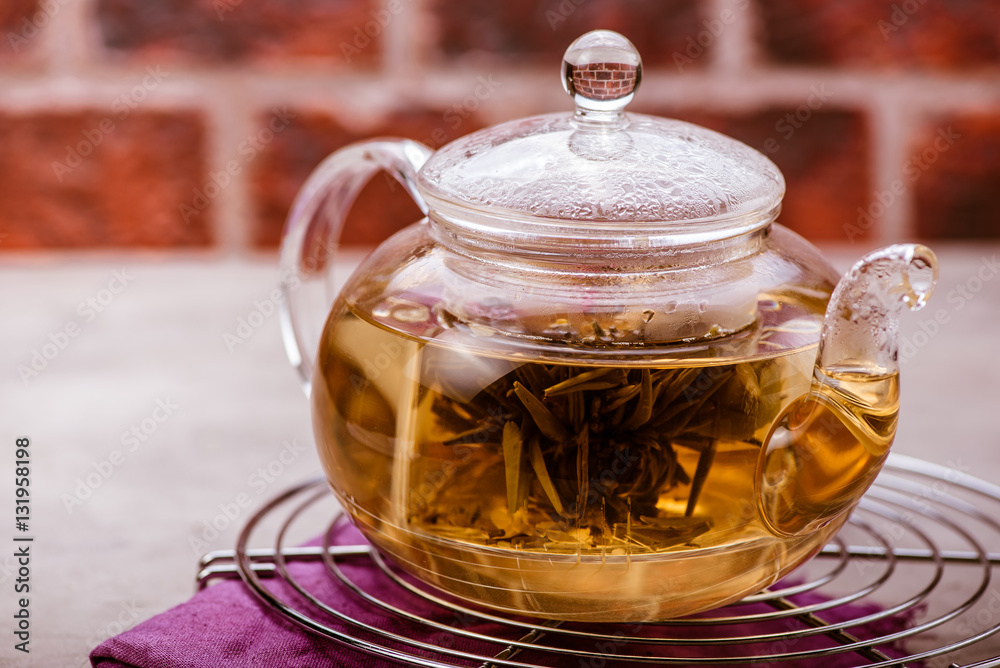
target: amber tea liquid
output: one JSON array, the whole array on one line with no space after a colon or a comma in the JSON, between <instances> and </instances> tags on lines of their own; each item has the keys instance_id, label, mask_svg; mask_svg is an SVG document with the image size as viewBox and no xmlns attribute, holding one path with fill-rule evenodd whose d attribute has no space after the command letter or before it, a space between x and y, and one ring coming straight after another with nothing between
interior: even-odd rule
<instances>
[{"instance_id":1,"label":"amber tea liquid","mask_svg":"<svg viewBox=\"0 0 1000 668\"><path fill-rule=\"evenodd\" d=\"M327 324L313 385L315 430L325 471L342 503L366 537L403 568L453 593L510 611L534 610L537 615L575 619L658 619L706 608L699 600L737 599L759 587L761 572L779 578L787 564L820 547L845 519L841 516L808 538L776 538L825 524L833 511L848 508L870 481L864 474L888 449L897 405L894 387L858 389L860 378L842 378L822 388L814 378L815 346L722 361L706 360L646 366L564 362L476 352L455 339L428 340L398 332L344 309ZM688 596L684 605L671 605L670 583L705 596ZM618 600L629 608L611 613Z\"/></svg>"}]
</instances>

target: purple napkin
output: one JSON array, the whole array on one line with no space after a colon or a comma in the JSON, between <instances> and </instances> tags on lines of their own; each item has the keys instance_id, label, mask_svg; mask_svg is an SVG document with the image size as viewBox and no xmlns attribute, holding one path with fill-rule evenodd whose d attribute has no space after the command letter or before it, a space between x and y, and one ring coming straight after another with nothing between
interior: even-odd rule
<instances>
[{"instance_id":1,"label":"purple napkin","mask_svg":"<svg viewBox=\"0 0 1000 668\"><path fill-rule=\"evenodd\" d=\"M240 581L224 581L196 594L192 599L100 644L91 654L93 668L243 668L259 666L270 668L387 668L401 665L367 655L299 628L268 608ZM430 643L490 657L503 650L505 645L460 637L387 614L361 599L327 573L323 563L289 563L289 572L323 602L373 626ZM366 556L339 562L345 574L367 592L418 615L474 632L515 640L526 631L497 625L454 613L411 595L387 578ZM779 623L674 627L623 625L613 627L575 624L571 628L602 633L637 635L667 633L672 637L712 637L775 632L778 628L801 629L804 625L790 618ZM558 637L551 633L541 641L544 645L615 654L629 653L653 656L721 656L726 647L623 646L619 644ZM836 646L833 641L820 636L755 645L753 653L792 652ZM524 650L512 660L530 664L573 667L593 665L589 658ZM847 630L862 639L902 630L911 622L911 616L898 616L867 627ZM873 612L874 606L842 606L818 614L831 623ZM328 626L384 645L386 641L319 613L309 613ZM302 610L302 598L285 581L275 578L264 581L282 600L292 601ZM847 653L819 659L823 668L837 668L869 663L857 654ZM364 542L354 528L343 523L334 529L333 544L349 545ZM761 604L730 609L726 614L746 614L771 610ZM436 661L474 666L479 663L431 653ZM774 663L785 668L818 664L815 660ZM813 594L796 597L800 606L824 600ZM733 648L733 655L741 655L748 650L746 645ZM617 665L594 658L594 665Z\"/></svg>"}]
</instances>

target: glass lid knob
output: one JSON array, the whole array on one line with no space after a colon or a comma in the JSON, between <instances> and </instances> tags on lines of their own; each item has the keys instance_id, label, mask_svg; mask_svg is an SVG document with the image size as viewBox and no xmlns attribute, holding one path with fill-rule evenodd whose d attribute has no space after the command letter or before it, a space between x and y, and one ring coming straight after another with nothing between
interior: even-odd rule
<instances>
[{"instance_id":1,"label":"glass lid knob","mask_svg":"<svg viewBox=\"0 0 1000 668\"><path fill-rule=\"evenodd\" d=\"M631 100L642 78L642 63L638 51L628 39L618 33L607 30L595 30L582 35L569 46L564 56L562 81L564 88L574 99L578 112L621 112Z\"/></svg>"}]
</instances>

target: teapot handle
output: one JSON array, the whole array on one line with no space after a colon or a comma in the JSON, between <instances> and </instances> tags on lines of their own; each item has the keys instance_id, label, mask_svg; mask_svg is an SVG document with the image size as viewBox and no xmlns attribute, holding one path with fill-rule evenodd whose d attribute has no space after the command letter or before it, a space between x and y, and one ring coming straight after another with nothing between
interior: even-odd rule
<instances>
[{"instance_id":1,"label":"teapot handle","mask_svg":"<svg viewBox=\"0 0 1000 668\"><path fill-rule=\"evenodd\" d=\"M283 233L280 258L281 276L281 327L287 355L300 376L305 392L309 395L315 355L329 310L337 295L334 279L334 260L344 219L359 192L377 171L384 170L394 177L408 192L423 213L427 214L427 206L416 188L416 174L433 151L424 145L407 139L378 139L350 145L330 155L315 169L299 192L290 211Z\"/></svg>"}]
</instances>

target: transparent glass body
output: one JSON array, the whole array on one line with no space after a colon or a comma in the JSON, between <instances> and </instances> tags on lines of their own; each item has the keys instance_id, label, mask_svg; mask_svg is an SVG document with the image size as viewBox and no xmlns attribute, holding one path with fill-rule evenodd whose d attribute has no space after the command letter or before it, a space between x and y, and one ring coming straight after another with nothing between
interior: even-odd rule
<instances>
[{"instance_id":1,"label":"transparent glass body","mask_svg":"<svg viewBox=\"0 0 1000 668\"><path fill-rule=\"evenodd\" d=\"M548 617L616 621L667 618L713 607L761 589L817 551L847 516L843 511L802 535L775 533L758 510L758 469L764 456L762 446L777 418L811 389L823 316L837 276L807 243L776 224L720 248L688 249L700 267L542 263L512 254L501 260L467 256L442 240L427 220L391 238L361 266L335 303L321 338L312 383L314 427L321 459L333 490L364 535L405 570L455 595L504 610ZM826 479L800 478L796 498L827 490ZM737 331L719 327L735 310L752 319ZM822 499L849 509L868 485L863 484L844 499ZM780 514L786 526L802 521L791 503ZM874 470L884 452L854 464L853 469ZM732 292L735 298L708 303L704 292ZM894 395L888 396L876 410L895 414ZM814 451L819 459L844 455L844 444L831 452ZM783 455L773 455L762 466L773 470Z\"/></svg>"}]
</instances>

